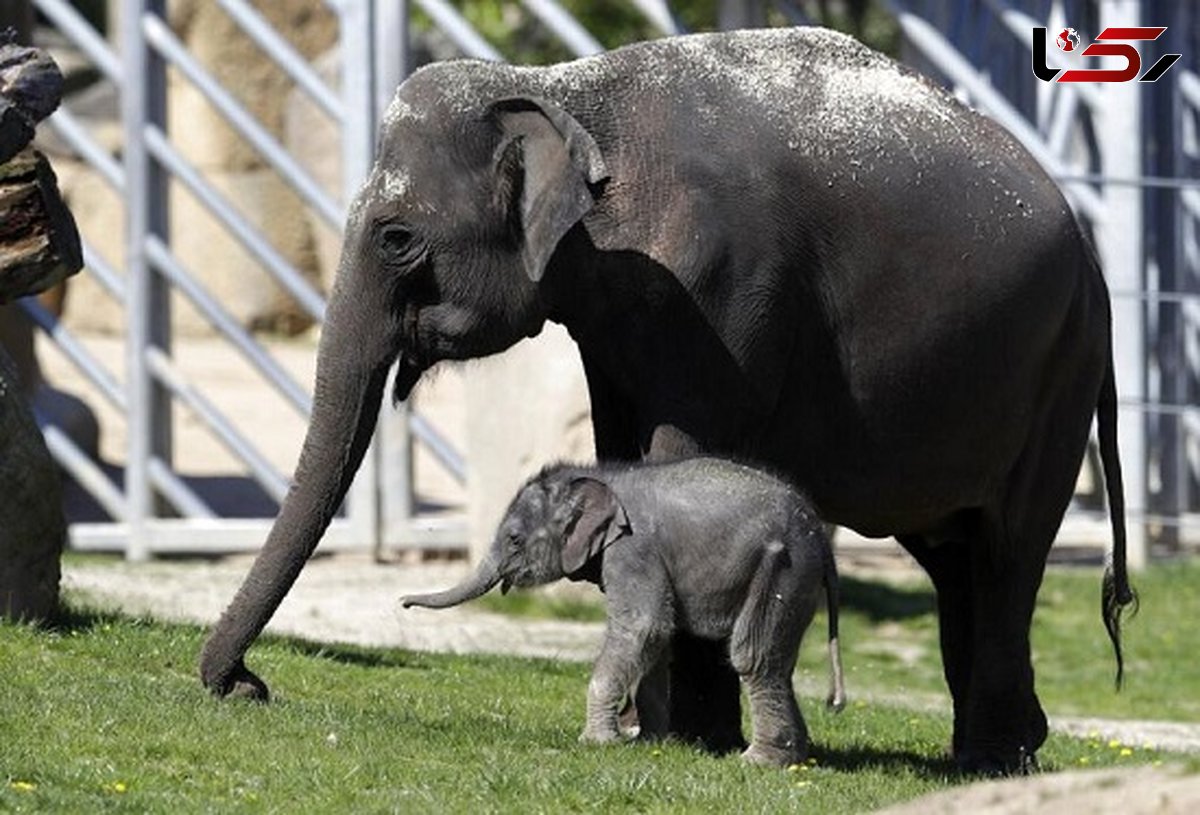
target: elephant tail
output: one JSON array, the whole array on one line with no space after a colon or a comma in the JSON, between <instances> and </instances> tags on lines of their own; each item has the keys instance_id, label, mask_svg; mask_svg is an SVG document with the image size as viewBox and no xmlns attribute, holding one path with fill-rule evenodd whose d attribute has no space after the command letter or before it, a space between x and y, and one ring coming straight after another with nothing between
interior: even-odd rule
<instances>
[{"instance_id":1,"label":"elephant tail","mask_svg":"<svg viewBox=\"0 0 1200 815\"><path fill-rule=\"evenodd\" d=\"M840 603L838 578L835 559L831 546L826 545L824 556L824 572L823 581L826 595L828 624L828 644L831 674L831 690L826 704L831 710L840 711L845 707L846 699L844 684L844 677L840 650L838 616Z\"/></svg>"},{"instance_id":2,"label":"elephant tail","mask_svg":"<svg viewBox=\"0 0 1200 815\"><path fill-rule=\"evenodd\" d=\"M1109 359L1097 404L1098 440L1108 502L1113 541L1112 552L1104 571L1101 596L1103 622L1113 646L1117 667L1115 684L1118 689L1122 686L1124 665L1120 637L1121 615L1126 606L1130 606L1130 615L1137 612L1138 599L1129 582L1126 560L1126 536L1123 485L1117 440L1117 401L1113 361L1110 347Z\"/></svg>"}]
</instances>

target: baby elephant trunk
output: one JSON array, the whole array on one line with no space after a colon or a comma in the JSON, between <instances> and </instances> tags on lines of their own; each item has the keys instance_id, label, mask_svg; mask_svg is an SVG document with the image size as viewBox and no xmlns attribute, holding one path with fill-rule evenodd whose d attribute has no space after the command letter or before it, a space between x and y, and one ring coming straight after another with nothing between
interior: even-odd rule
<instances>
[{"instance_id":1,"label":"baby elephant trunk","mask_svg":"<svg viewBox=\"0 0 1200 815\"><path fill-rule=\"evenodd\" d=\"M460 584L445 591L430 594L410 595L401 598L402 607L407 608L415 606L430 608L444 608L455 606L483 595L500 581L500 574L495 557L491 553L483 560L473 574Z\"/></svg>"}]
</instances>

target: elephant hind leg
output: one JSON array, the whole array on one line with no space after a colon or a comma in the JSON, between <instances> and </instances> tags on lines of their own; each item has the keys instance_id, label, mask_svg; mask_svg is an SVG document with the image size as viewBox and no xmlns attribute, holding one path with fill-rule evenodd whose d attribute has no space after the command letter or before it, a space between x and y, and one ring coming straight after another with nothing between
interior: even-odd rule
<instances>
[{"instance_id":1,"label":"elephant hind leg","mask_svg":"<svg viewBox=\"0 0 1200 815\"><path fill-rule=\"evenodd\" d=\"M972 663L963 740L955 758L960 765L973 770L1021 772L1033 765L1035 751L1046 741L1047 719L1034 691L1034 674L1030 653L1030 627L1046 561L1074 489L1087 440L1099 377L1082 370L1075 379L1065 378L1056 382L1055 399L1044 408L1005 484L1002 500L981 512L977 534L972 542L971 576L974 623Z\"/></svg>"}]
</instances>

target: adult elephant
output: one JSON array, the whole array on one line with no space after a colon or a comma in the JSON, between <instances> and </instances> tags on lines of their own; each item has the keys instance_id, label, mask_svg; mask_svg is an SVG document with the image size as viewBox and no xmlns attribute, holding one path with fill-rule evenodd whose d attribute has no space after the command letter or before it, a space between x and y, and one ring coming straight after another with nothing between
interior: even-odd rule
<instances>
[{"instance_id":1,"label":"adult elephant","mask_svg":"<svg viewBox=\"0 0 1200 815\"><path fill-rule=\"evenodd\" d=\"M529 69L470 61L437 64L418 71L401 86L382 127L379 161L354 203L318 358L315 406L292 487L260 556L203 649L201 678L212 691L266 696L266 686L244 666L243 655L283 599L343 498L372 435L390 366L399 360L392 397L402 401L430 365L500 352L552 320L564 324L579 345L591 396L597 453L601 459L666 458L705 450L761 460L806 488L826 518L872 536L895 535L928 571L937 589L944 667L954 704L953 754L966 768L1019 768L1046 739L1046 721L1034 691L1028 632L1046 557L1070 497L1096 410L1113 518L1115 558L1105 583L1106 621L1115 640L1119 607L1131 600L1125 573L1108 295L1100 270L1063 197L1032 158L1004 130L921 78L849 38L814 28L689 36L645 43L564 65ZM694 686L673 688L673 727L722 748L740 740L736 683L718 648L692 641L675 648Z\"/></svg>"}]
</instances>

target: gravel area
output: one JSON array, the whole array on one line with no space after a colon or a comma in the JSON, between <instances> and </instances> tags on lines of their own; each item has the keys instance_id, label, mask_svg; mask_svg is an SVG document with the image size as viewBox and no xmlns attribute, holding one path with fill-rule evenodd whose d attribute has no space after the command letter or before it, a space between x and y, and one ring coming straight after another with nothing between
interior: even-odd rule
<instances>
[{"instance_id":1,"label":"gravel area","mask_svg":"<svg viewBox=\"0 0 1200 815\"><path fill-rule=\"evenodd\" d=\"M399 596L445 588L459 581L470 571L465 561L381 564L368 557L342 554L310 560L266 630L321 641L458 653L481 652L586 661L595 657L604 628L598 623L526 620L474 610L471 605L439 611L400 608ZM77 594L101 606L162 619L210 624L215 622L240 585L252 561L248 556L210 561L89 562L64 565L62 585L67 592Z\"/></svg>"}]
</instances>

